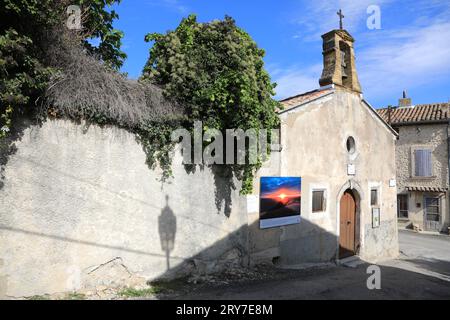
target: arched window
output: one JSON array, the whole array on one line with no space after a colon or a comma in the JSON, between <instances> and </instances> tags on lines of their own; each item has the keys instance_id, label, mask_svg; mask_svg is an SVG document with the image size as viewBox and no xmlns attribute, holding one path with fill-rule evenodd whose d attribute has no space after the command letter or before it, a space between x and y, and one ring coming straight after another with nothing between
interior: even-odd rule
<instances>
[{"instance_id":1,"label":"arched window","mask_svg":"<svg viewBox=\"0 0 450 320\"><path fill-rule=\"evenodd\" d=\"M347 137L346 146L348 153L352 154L356 151L356 147L354 138L351 136Z\"/></svg>"}]
</instances>

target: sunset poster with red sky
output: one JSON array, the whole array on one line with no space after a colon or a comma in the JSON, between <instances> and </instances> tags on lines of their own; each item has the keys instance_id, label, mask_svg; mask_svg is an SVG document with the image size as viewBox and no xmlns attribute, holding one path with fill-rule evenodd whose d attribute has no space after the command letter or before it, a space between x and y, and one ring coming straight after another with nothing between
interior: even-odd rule
<instances>
[{"instance_id":1,"label":"sunset poster with red sky","mask_svg":"<svg viewBox=\"0 0 450 320\"><path fill-rule=\"evenodd\" d=\"M301 206L301 177L260 177L260 229L299 223L300 222Z\"/></svg>"}]
</instances>

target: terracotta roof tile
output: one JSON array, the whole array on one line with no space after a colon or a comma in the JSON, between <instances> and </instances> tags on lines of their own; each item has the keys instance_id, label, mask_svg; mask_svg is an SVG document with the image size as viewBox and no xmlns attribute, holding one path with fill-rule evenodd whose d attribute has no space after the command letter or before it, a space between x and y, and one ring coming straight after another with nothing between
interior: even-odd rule
<instances>
[{"instance_id":1,"label":"terracotta roof tile","mask_svg":"<svg viewBox=\"0 0 450 320\"><path fill-rule=\"evenodd\" d=\"M330 88L329 89L325 89L321 90L319 89L301 94L281 100L280 102L284 107L284 111L304 103L315 99L325 95L334 91L334 89Z\"/></svg>"},{"instance_id":2,"label":"terracotta roof tile","mask_svg":"<svg viewBox=\"0 0 450 320\"><path fill-rule=\"evenodd\" d=\"M396 107L390 109L390 116L389 113L389 109L385 108L376 110L381 117L387 122L391 124L398 124L412 122L424 122L441 121L450 119L449 103L436 103L434 104L425 104L408 107Z\"/></svg>"},{"instance_id":3,"label":"terracotta roof tile","mask_svg":"<svg viewBox=\"0 0 450 320\"><path fill-rule=\"evenodd\" d=\"M438 187L420 186L406 186L406 189L409 191L414 191L433 192L445 192L449 189L447 188Z\"/></svg>"}]
</instances>

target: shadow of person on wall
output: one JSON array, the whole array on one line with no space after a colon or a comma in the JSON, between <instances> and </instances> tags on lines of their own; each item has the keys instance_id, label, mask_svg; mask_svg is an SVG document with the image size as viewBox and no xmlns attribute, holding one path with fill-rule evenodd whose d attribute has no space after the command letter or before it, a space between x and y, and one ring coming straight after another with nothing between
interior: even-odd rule
<instances>
[{"instance_id":1,"label":"shadow of person on wall","mask_svg":"<svg viewBox=\"0 0 450 320\"><path fill-rule=\"evenodd\" d=\"M173 211L170 207L168 203L169 199L169 195L166 195L166 203L165 207L161 210L161 214L158 218L159 233L160 237L162 251L164 251L166 255L166 259L167 269L168 271L170 268L170 253L174 248L175 238L177 226L176 223L176 217Z\"/></svg>"}]
</instances>

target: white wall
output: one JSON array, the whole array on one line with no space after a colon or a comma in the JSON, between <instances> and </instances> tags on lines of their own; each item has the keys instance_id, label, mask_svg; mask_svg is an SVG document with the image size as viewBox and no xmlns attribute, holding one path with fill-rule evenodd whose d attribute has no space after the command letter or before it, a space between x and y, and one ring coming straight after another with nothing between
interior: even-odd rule
<instances>
[{"instance_id":1,"label":"white wall","mask_svg":"<svg viewBox=\"0 0 450 320\"><path fill-rule=\"evenodd\" d=\"M358 191L360 199L360 227L361 257L371 261L392 257L398 254L396 211L396 187L389 187L389 179L395 179L395 136L364 103L359 94L337 89L334 93L281 114L282 126L282 151L278 156L280 160L280 172L282 176L302 176L302 224L281 227L276 230L261 230L250 226L253 257L269 260L278 254L282 263L296 264L307 262L325 262L335 259L339 235L339 200L345 188L352 186ZM327 188L328 206L327 211L319 214L311 212L311 190L318 186ZM380 198L381 224L379 228L372 228L372 217L370 205L370 187L373 183L380 186ZM356 152L351 155L346 150L346 139L352 135L356 141ZM347 175L347 164L354 164L356 168L356 175ZM259 190L259 184L256 180L254 190ZM270 163L269 168L277 167Z\"/></svg>"},{"instance_id":2,"label":"white wall","mask_svg":"<svg viewBox=\"0 0 450 320\"><path fill-rule=\"evenodd\" d=\"M25 130L21 139L15 143L18 152L11 155L5 167L3 185L0 194L0 294L15 297L71 290L78 272L81 279L81 286L88 285L94 275L91 271L112 260L126 267L125 279L115 279L118 268L103 268L100 282L117 281L125 283L135 275L149 279L168 274L166 256L161 246L159 219L166 205L166 195L169 195L168 205L176 220L175 244L169 260L171 269L200 253L195 267L191 261L182 267L214 268L213 260L222 258L239 259L244 258L247 238L246 229L245 199L238 195L240 187L238 183L230 195L232 208L228 218L224 211L224 202L219 210L216 204L214 176L207 168L188 174L181 164L181 155L177 152L174 161L174 178L166 183L159 181L161 177L159 170L151 171L145 163L145 154L133 135L123 130L110 127L103 128L93 125L85 130L84 126L61 120L46 121L42 127L32 126ZM232 253L236 247L239 253Z\"/></svg>"}]
</instances>

